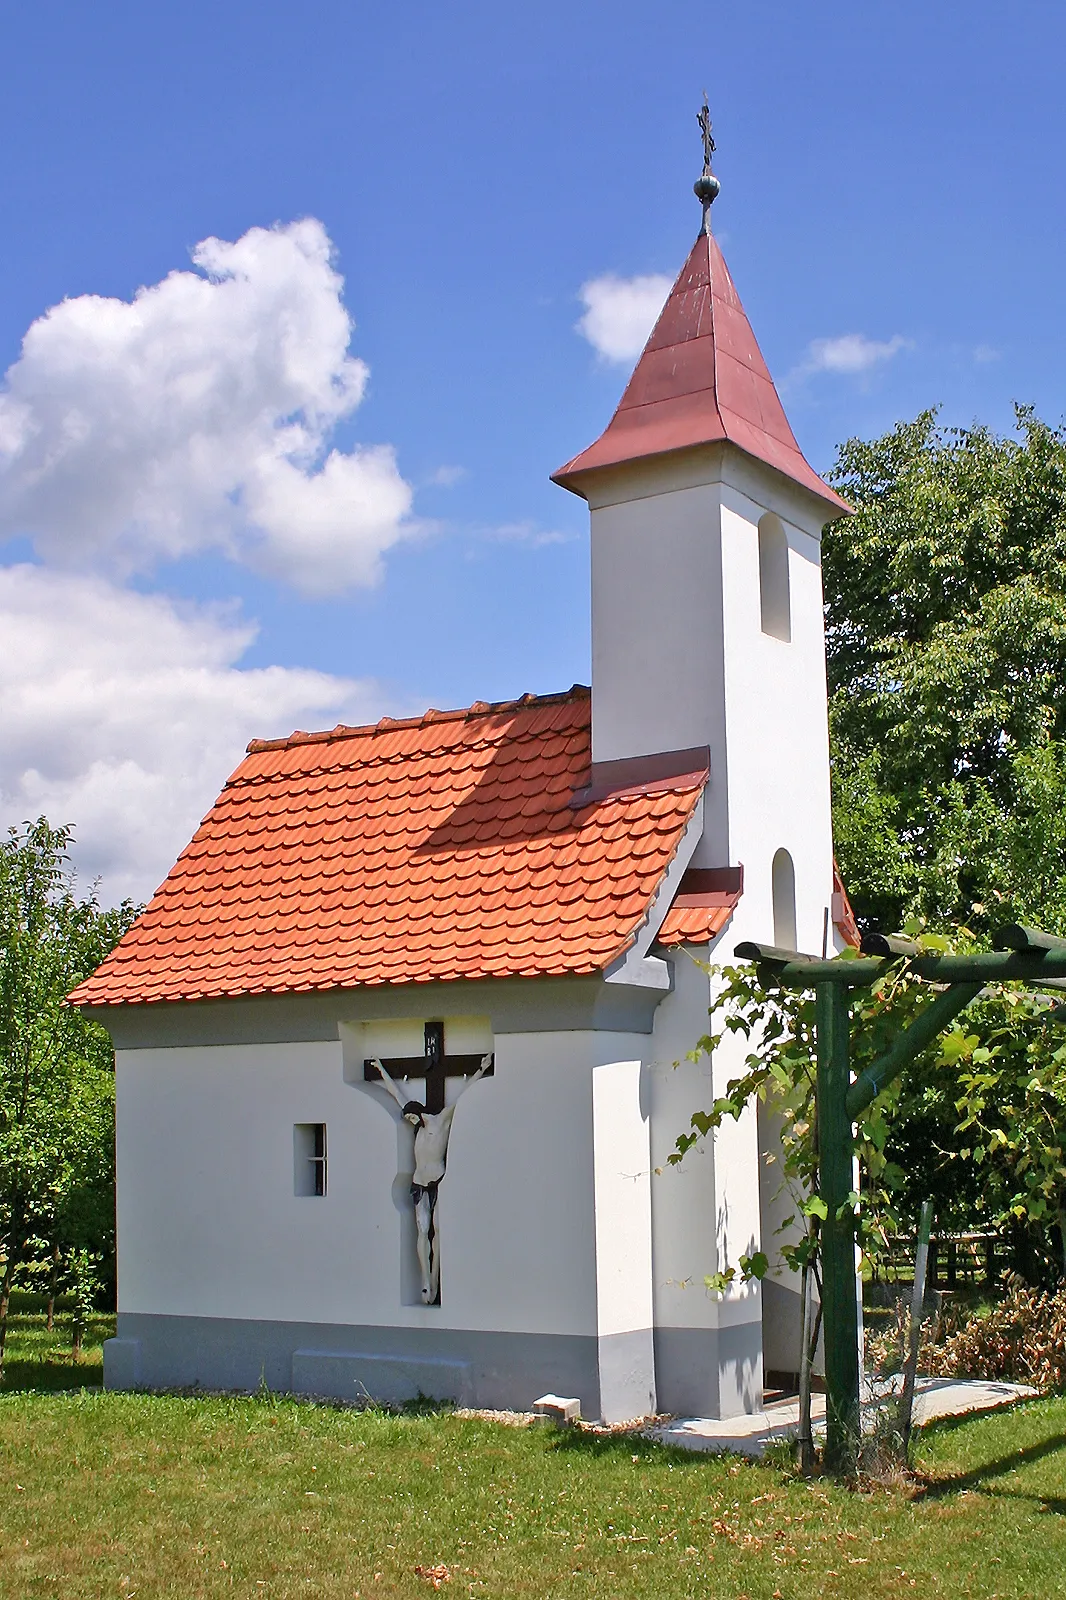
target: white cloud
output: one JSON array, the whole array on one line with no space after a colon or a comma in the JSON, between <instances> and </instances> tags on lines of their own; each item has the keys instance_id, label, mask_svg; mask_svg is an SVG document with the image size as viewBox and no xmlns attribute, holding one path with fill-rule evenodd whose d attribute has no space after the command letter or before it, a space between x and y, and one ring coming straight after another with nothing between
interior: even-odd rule
<instances>
[{"instance_id":1,"label":"white cloud","mask_svg":"<svg viewBox=\"0 0 1066 1600\"><path fill-rule=\"evenodd\" d=\"M671 288L671 279L654 273L625 279L609 273L585 282L578 293L586 310L575 327L601 356L610 361L623 362L636 358L642 351Z\"/></svg>"},{"instance_id":2,"label":"white cloud","mask_svg":"<svg viewBox=\"0 0 1066 1600\"><path fill-rule=\"evenodd\" d=\"M487 531L487 536L492 542L522 546L537 549L549 546L572 542L576 534L555 529L543 529L530 519L496 525Z\"/></svg>"},{"instance_id":3,"label":"white cloud","mask_svg":"<svg viewBox=\"0 0 1066 1600\"><path fill-rule=\"evenodd\" d=\"M453 487L468 476L466 467L458 465L451 465L445 464L434 470L430 475L428 481L430 485L447 488Z\"/></svg>"},{"instance_id":4,"label":"white cloud","mask_svg":"<svg viewBox=\"0 0 1066 1600\"><path fill-rule=\"evenodd\" d=\"M320 222L309 219L273 229L253 228L234 243L208 238L192 252L197 271L176 271L126 301L87 295L64 301L32 324L0 395L0 537L26 533L48 563L127 574L211 547L314 595L374 582L383 552L410 530L411 489L400 475L391 446L327 449L335 425L352 414L366 391L366 364L347 353L352 324L341 300L343 281L332 265L330 240Z\"/></svg>"},{"instance_id":5,"label":"white cloud","mask_svg":"<svg viewBox=\"0 0 1066 1600\"><path fill-rule=\"evenodd\" d=\"M239 662L256 633L230 610L175 604L163 596L126 590L99 578L24 564L0 569L0 700L4 708L4 739L0 751L0 808L5 824L46 814L52 822L76 824L76 862L83 880L101 875L104 902L149 895L187 842L251 737L284 735L298 725L312 728L374 719L389 707L379 686L310 670L279 667L241 668Z\"/></svg>"},{"instance_id":6,"label":"white cloud","mask_svg":"<svg viewBox=\"0 0 1066 1600\"><path fill-rule=\"evenodd\" d=\"M800 370L807 373L826 372L837 374L858 374L866 372L879 363L889 360L901 351L912 347L914 342L898 334L885 341L873 340L861 334L853 333L830 338L816 339L809 344L807 358Z\"/></svg>"}]
</instances>

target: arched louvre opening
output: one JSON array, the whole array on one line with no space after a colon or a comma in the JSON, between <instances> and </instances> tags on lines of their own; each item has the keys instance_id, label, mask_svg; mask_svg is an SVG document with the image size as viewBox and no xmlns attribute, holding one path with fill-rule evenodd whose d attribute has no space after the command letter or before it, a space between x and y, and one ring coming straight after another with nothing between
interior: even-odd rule
<instances>
[{"instance_id":1,"label":"arched louvre opening","mask_svg":"<svg viewBox=\"0 0 1066 1600\"><path fill-rule=\"evenodd\" d=\"M758 525L759 574L760 586L761 628L764 633L786 642L791 641L791 619L788 541L783 525L777 515L767 514L762 517Z\"/></svg>"},{"instance_id":2,"label":"arched louvre opening","mask_svg":"<svg viewBox=\"0 0 1066 1600\"><path fill-rule=\"evenodd\" d=\"M774 943L782 949L797 950L797 929L795 875L793 860L788 851L782 848L774 854L772 866L772 893L774 932Z\"/></svg>"}]
</instances>

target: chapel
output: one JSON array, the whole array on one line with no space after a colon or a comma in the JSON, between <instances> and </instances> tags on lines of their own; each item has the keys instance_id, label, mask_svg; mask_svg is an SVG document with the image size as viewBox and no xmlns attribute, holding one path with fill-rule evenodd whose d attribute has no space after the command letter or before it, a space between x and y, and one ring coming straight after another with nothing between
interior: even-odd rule
<instances>
[{"instance_id":1,"label":"chapel","mask_svg":"<svg viewBox=\"0 0 1066 1600\"><path fill-rule=\"evenodd\" d=\"M657 1411L724 1417L759 1408L764 1385L798 1369L799 1293L787 1271L712 1295L703 1280L761 1248L772 1258L782 1210L772 1120L752 1112L670 1166L675 1140L738 1072L744 1051L734 1039L694 1063L687 1055L708 1030L709 962L727 960L741 939L821 953L855 941L855 927L833 864L820 549L822 526L849 509L801 454L710 225L716 194L708 127L698 235L605 432L552 476L589 505L591 533L592 687L254 742L141 918L72 1000L112 1033L117 1069L118 1333L104 1348L107 1386L254 1388L395 1402L422 1395L469 1405L526 1409L545 1391L580 1398L583 1415L617 1422Z\"/></svg>"}]
</instances>

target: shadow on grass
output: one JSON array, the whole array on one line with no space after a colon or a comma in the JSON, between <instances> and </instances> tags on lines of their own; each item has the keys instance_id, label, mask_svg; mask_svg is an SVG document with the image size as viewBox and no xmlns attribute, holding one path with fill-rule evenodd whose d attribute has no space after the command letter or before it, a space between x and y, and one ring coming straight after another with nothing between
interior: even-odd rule
<instances>
[{"instance_id":1,"label":"shadow on grass","mask_svg":"<svg viewBox=\"0 0 1066 1600\"><path fill-rule=\"evenodd\" d=\"M67 1356L65 1360L61 1355L50 1361L6 1359L0 1381L0 1395L18 1392L55 1392L76 1389L99 1389L102 1385L102 1361L85 1360L75 1363Z\"/></svg>"},{"instance_id":2,"label":"shadow on grass","mask_svg":"<svg viewBox=\"0 0 1066 1600\"><path fill-rule=\"evenodd\" d=\"M980 1493L1001 1498L1033 1500L1049 1511L1061 1515L1066 1514L1066 1497L1027 1491L1021 1488L1007 1488L993 1482L998 1478L1061 1453L1066 1469L1066 1433L1056 1432L1045 1439L995 1458L965 1472L928 1482L920 1491L917 1498L936 1500L966 1492Z\"/></svg>"},{"instance_id":3,"label":"shadow on grass","mask_svg":"<svg viewBox=\"0 0 1066 1600\"><path fill-rule=\"evenodd\" d=\"M726 1451L695 1451L668 1444L633 1433L598 1433L572 1427L545 1428L552 1449L557 1452L577 1454L595 1460L620 1459L667 1463L697 1471L711 1463L720 1465L742 1465L760 1471L763 1464L738 1452Z\"/></svg>"},{"instance_id":4,"label":"shadow on grass","mask_svg":"<svg viewBox=\"0 0 1066 1600\"><path fill-rule=\"evenodd\" d=\"M0 1380L0 1395L21 1392L51 1392L99 1388L102 1384L102 1343L114 1332L114 1318L105 1314L92 1317L84 1338L82 1357L75 1362L72 1355L72 1336L69 1316L61 1309L51 1330L47 1328L43 1310L38 1310L33 1296L20 1296L9 1319L3 1374Z\"/></svg>"}]
</instances>

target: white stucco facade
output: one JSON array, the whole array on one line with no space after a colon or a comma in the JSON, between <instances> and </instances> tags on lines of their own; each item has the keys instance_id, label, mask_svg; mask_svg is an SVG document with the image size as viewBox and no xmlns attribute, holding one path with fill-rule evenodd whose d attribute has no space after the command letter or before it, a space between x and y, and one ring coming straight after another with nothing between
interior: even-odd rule
<instances>
[{"instance_id":1,"label":"white stucco facade","mask_svg":"<svg viewBox=\"0 0 1066 1600\"><path fill-rule=\"evenodd\" d=\"M706 1014L706 978L689 958L678 956L679 988L660 1005L652 1033L571 1030L493 1034L495 1075L472 1088L457 1111L439 1207L442 1271L441 1305L420 1304L410 1203L411 1135L382 1089L356 1080L350 1041L380 1032L372 1024L337 1023L337 1041L159 1046L118 1051L118 1207L120 1337L108 1350L110 1383L253 1388L264 1375L272 1387L374 1393L368 1358L392 1356L385 1398L419 1393L525 1407L546 1390L578 1392L586 1414L620 1420L661 1408L656 1370L674 1409L729 1413L757 1405L761 1386L757 1290L720 1302L702 1289L702 1276L759 1239L757 1161L752 1127L742 1126L675 1169L664 1162L673 1140L714 1090L707 1064L675 1066ZM294 1166L294 1127L320 1123L327 1128L326 1195L299 1193ZM339 1331L327 1380L294 1384L292 1362L335 1346L324 1330ZM445 1360L432 1354L444 1334L475 1355ZM488 1338L488 1382L477 1353L479 1334ZM214 1338L226 1329L237 1346L220 1354Z\"/></svg>"}]
</instances>

